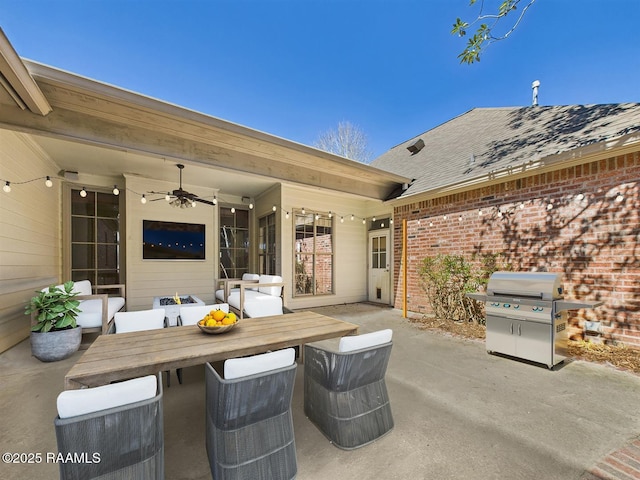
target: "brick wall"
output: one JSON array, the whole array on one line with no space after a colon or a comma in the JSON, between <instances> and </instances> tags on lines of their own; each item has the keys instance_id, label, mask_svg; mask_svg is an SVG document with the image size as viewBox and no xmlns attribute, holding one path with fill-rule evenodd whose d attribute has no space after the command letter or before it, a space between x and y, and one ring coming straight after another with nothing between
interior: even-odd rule
<instances>
[{"instance_id":1,"label":"brick wall","mask_svg":"<svg viewBox=\"0 0 640 480\"><path fill-rule=\"evenodd\" d=\"M408 298L407 309L416 312L430 312L429 304L421 287L418 271L423 258L440 254L455 254L469 257L473 254L503 253L505 261L511 263L513 271L539 271L562 272L566 298L605 301L604 305L593 310L572 311L569 315L572 339L582 335L584 320L601 322L605 340L640 346L640 152L497 184L493 186L396 207L394 228L396 307L402 308L402 220L407 218Z\"/></svg>"}]
</instances>

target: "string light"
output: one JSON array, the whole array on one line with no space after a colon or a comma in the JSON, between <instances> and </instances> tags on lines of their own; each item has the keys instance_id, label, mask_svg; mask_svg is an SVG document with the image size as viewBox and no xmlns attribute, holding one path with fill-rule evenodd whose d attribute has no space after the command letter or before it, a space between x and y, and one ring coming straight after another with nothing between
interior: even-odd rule
<instances>
[{"instance_id":1,"label":"string light","mask_svg":"<svg viewBox=\"0 0 640 480\"><path fill-rule=\"evenodd\" d=\"M118 196L120 192L117 186L118 185L114 185L113 191L112 191L115 196Z\"/></svg>"},{"instance_id":2,"label":"string light","mask_svg":"<svg viewBox=\"0 0 640 480\"><path fill-rule=\"evenodd\" d=\"M301 210L302 215L305 215L306 214L305 209L303 206Z\"/></svg>"},{"instance_id":3,"label":"string light","mask_svg":"<svg viewBox=\"0 0 640 480\"><path fill-rule=\"evenodd\" d=\"M46 187L51 188L53 185L53 183L50 176L46 176L45 185Z\"/></svg>"},{"instance_id":4,"label":"string light","mask_svg":"<svg viewBox=\"0 0 640 480\"><path fill-rule=\"evenodd\" d=\"M235 207L231 207L231 213L234 214L236 213L236 211Z\"/></svg>"},{"instance_id":5,"label":"string light","mask_svg":"<svg viewBox=\"0 0 640 480\"><path fill-rule=\"evenodd\" d=\"M80 194L81 197L84 198L87 196L87 192L85 188L86 187L83 187L79 194Z\"/></svg>"},{"instance_id":6,"label":"string light","mask_svg":"<svg viewBox=\"0 0 640 480\"><path fill-rule=\"evenodd\" d=\"M165 201L170 202L171 200L171 196L169 192L167 192L167 194L165 196Z\"/></svg>"},{"instance_id":7,"label":"string light","mask_svg":"<svg viewBox=\"0 0 640 480\"><path fill-rule=\"evenodd\" d=\"M340 223L344 223L344 218L342 215L340 218Z\"/></svg>"},{"instance_id":8,"label":"string light","mask_svg":"<svg viewBox=\"0 0 640 480\"><path fill-rule=\"evenodd\" d=\"M277 211L277 206L274 204L272 207L272 211L275 212Z\"/></svg>"},{"instance_id":9,"label":"string light","mask_svg":"<svg viewBox=\"0 0 640 480\"><path fill-rule=\"evenodd\" d=\"M214 196L212 204L213 203L215 205L217 205L217 198L218 197Z\"/></svg>"},{"instance_id":10,"label":"string light","mask_svg":"<svg viewBox=\"0 0 640 480\"><path fill-rule=\"evenodd\" d=\"M147 202L147 198L146 200L145 194L142 194L140 201L142 204L146 204ZM85 195L86 197L86 192Z\"/></svg>"},{"instance_id":11,"label":"string light","mask_svg":"<svg viewBox=\"0 0 640 480\"><path fill-rule=\"evenodd\" d=\"M6 181L5 185L3 187L3 191L7 193L10 193L11 191L10 181Z\"/></svg>"}]
</instances>

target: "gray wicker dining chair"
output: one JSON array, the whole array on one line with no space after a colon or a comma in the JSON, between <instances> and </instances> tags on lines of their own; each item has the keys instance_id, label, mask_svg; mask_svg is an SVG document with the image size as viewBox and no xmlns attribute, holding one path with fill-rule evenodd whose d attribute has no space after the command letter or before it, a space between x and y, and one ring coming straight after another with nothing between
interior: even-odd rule
<instances>
[{"instance_id":1,"label":"gray wicker dining chair","mask_svg":"<svg viewBox=\"0 0 640 480\"><path fill-rule=\"evenodd\" d=\"M291 407L296 368L294 349L289 348L250 357L226 360L224 364L224 379L208 362L205 367L206 389L206 447L213 480L287 480L295 478L297 471L297 463Z\"/></svg>"},{"instance_id":2,"label":"gray wicker dining chair","mask_svg":"<svg viewBox=\"0 0 640 480\"><path fill-rule=\"evenodd\" d=\"M164 445L162 389L161 375L157 374L94 388L64 391L58 397L58 415L54 421L58 450L60 479L65 480L117 480L124 479L149 480L164 479Z\"/></svg>"},{"instance_id":3,"label":"gray wicker dining chair","mask_svg":"<svg viewBox=\"0 0 640 480\"><path fill-rule=\"evenodd\" d=\"M348 336L341 339L337 351L320 342L316 344L306 344L304 350L304 413L334 445L342 449L349 450L361 447L374 441L389 432L394 425L385 379L386 371L392 347L392 331L388 329L356 336Z\"/></svg>"}]
</instances>

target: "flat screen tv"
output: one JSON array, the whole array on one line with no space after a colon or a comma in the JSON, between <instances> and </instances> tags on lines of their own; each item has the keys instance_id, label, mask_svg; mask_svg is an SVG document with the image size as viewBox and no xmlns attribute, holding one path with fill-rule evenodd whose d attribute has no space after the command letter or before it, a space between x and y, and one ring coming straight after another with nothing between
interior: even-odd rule
<instances>
[{"instance_id":1,"label":"flat screen tv","mask_svg":"<svg viewBox=\"0 0 640 480\"><path fill-rule=\"evenodd\" d=\"M205 225L199 224L159 221L143 220L143 259L168 260L205 260Z\"/></svg>"}]
</instances>

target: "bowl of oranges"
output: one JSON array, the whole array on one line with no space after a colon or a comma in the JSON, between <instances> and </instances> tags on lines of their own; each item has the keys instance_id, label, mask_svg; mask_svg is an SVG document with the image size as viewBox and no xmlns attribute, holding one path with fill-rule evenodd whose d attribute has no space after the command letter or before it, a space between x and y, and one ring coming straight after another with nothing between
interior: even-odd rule
<instances>
[{"instance_id":1,"label":"bowl of oranges","mask_svg":"<svg viewBox=\"0 0 640 480\"><path fill-rule=\"evenodd\" d=\"M220 334L231 330L237 323L237 317L233 312L227 313L221 310L212 310L202 318L197 324L201 331L210 334Z\"/></svg>"}]
</instances>

